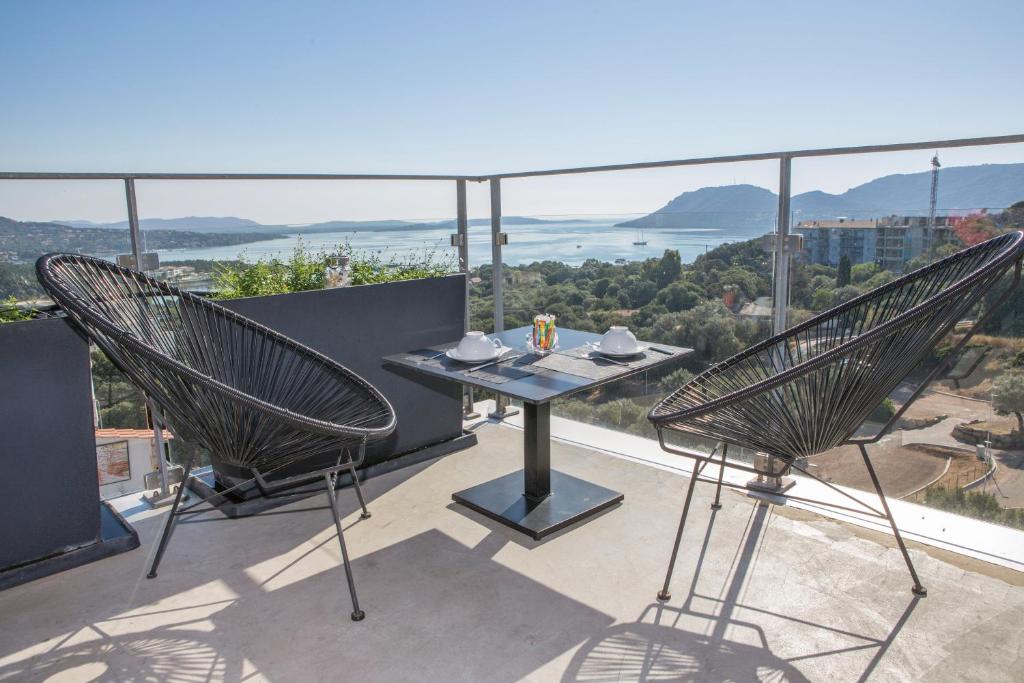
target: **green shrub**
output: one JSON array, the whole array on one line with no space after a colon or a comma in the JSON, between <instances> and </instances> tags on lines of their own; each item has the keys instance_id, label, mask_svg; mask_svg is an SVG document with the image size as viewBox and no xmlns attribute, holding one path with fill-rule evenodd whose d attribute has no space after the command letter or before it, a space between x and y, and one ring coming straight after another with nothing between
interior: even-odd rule
<instances>
[{"instance_id":1,"label":"green shrub","mask_svg":"<svg viewBox=\"0 0 1024 683\"><path fill-rule=\"evenodd\" d=\"M32 319L33 315L32 311L20 309L17 305L17 300L13 295L3 300L0 300L0 323L10 322L14 322Z\"/></svg>"},{"instance_id":2,"label":"green shrub","mask_svg":"<svg viewBox=\"0 0 1024 683\"><path fill-rule=\"evenodd\" d=\"M559 416L590 424L651 438L657 434L647 419L647 414L655 399L644 399L638 400L623 398L604 401L582 398L575 398L554 402L553 413Z\"/></svg>"},{"instance_id":3,"label":"green shrub","mask_svg":"<svg viewBox=\"0 0 1024 683\"><path fill-rule=\"evenodd\" d=\"M1024 508L1002 508L994 495L979 491L966 491L959 489L936 488L928 488L925 492L925 504L929 506L970 517L1017 528L1024 529Z\"/></svg>"},{"instance_id":4,"label":"green shrub","mask_svg":"<svg viewBox=\"0 0 1024 683\"><path fill-rule=\"evenodd\" d=\"M214 298L229 299L322 289L324 285L324 273L330 254L324 250L314 252L307 250L300 240L289 259L276 257L251 263L233 262L220 265L214 273ZM350 255L352 285L360 285L441 276L455 271L452 259L440 257L434 251L424 251L422 260L383 260L380 255L355 252L345 243L333 253Z\"/></svg>"},{"instance_id":5,"label":"green shrub","mask_svg":"<svg viewBox=\"0 0 1024 683\"><path fill-rule=\"evenodd\" d=\"M882 402L878 404L871 414L868 419L874 422L886 422L895 414L896 410L894 402L889 398L885 398Z\"/></svg>"}]
</instances>

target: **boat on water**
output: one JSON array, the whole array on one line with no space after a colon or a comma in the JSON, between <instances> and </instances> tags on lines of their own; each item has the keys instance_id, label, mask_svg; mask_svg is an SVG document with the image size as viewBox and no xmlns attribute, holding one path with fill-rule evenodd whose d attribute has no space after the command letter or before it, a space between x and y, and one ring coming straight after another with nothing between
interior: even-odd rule
<instances>
[{"instance_id":1,"label":"boat on water","mask_svg":"<svg viewBox=\"0 0 1024 683\"><path fill-rule=\"evenodd\" d=\"M633 243L634 246L643 246L647 245L647 241L644 239L642 230L638 230L636 239Z\"/></svg>"},{"instance_id":2,"label":"boat on water","mask_svg":"<svg viewBox=\"0 0 1024 683\"><path fill-rule=\"evenodd\" d=\"M619 258L615 259L614 264L619 266L626 265L627 262L625 258Z\"/></svg>"}]
</instances>

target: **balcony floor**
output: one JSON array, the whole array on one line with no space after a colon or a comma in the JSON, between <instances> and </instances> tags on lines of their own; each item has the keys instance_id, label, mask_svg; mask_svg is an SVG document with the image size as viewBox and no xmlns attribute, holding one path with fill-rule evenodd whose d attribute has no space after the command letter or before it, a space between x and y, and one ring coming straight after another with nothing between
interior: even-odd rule
<instances>
[{"instance_id":1,"label":"balcony floor","mask_svg":"<svg viewBox=\"0 0 1024 683\"><path fill-rule=\"evenodd\" d=\"M1010 681L1019 675L1024 641L1024 577L1015 571L976 571L915 549L911 551L930 596L914 600L900 552L875 534L806 513L764 506L734 492L723 492L724 509L711 515L712 485L699 485L675 575L672 600L664 606L656 601L678 517L686 480L678 474L564 444L554 443L552 457L558 469L626 493L623 505L537 543L450 502L452 492L515 470L521 466L521 433L511 428L486 424L480 430L478 447L374 479L365 485L374 517L360 522L353 492L341 491L347 538L366 621L353 623L332 521L321 497L296 503L259 518L226 521L216 512L179 526L156 580L143 576L165 511L150 511L133 497L119 501L143 539L143 548L0 593L0 680L369 681L850 680Z\"/></svg>"}]
</instances>

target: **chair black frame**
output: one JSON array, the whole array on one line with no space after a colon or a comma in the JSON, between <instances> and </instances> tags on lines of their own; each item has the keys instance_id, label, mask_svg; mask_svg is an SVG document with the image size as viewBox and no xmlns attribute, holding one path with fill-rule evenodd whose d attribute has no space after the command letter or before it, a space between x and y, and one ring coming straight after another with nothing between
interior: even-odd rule
<instances>
[{"instance_id":1,"label":"chair black frame","mask_svg":"<svg viewBox=\"0 0 1024 683\"><path fill-rule=\"evenodd\" d=\"M344 366L306 346L207 299L98 258L72 254L46 254L35 263L38 281L67 315L147 397L155 423L207 449L224 462L251 472L253 477L182 508L180 504L194 464L190 456L163 527L147 578L154 579L179 517L208 511L197 507L254 482L267 495L306 481L324 479L341 551L355 621L362 620L335 491L339 472L350 472L364 520L369 516L356 468L363 462L367 444L384 439L395 430L396 416L390 403L375 387ZM335 466L276 480L269 479L274 472L307 458L324 453L339 453Z\"/></svg>"},{"instance_id":2,"label":"chair black frame","mask_svg":"<svg viewBox=\"0 0 1024 683\"><path fill-rule=\"evenodd\" d=\"M948 370L975 333L1019 287L1024 256L1024 232L1011 232L978 244L897 279L770 338L706 370L652 408L647 418L655 425L662 450L694 460L664 583L656 598L663 602L671 599L670 583L697 480L717 484L712 510L721 509L721 487L752 491L770 502L800 501L887 520L913 580L912 592L921 597L928 595L918 576L865 447L882 439L935 379ZM972 309L1013 267L1012 281L978 321L926 376L894 415L871 437L854 436L870 410L910 374L939 341L952 331L963 311ZM880 510L813 474L795 462L840 445L857 445L881 506ZM724 481L725 467L775 479L793 468L857 504L857 508L778 492L766 495L764 489ZM828 380L852 385L826 395L834 401L858 399L857 413L832 412L838 427L803 440L793 438L809 425L790 413L803 400L819 400ZM709 438L718 443L708 455L667 444L667 432L676 431ZM730 442L768 453L767 469L726 460ZM887 340L901 334L901 348L914 348L914 353L884 364L887 373L880 379L871 362L893 348ZM725 395L709 396L709 387L719 387L726 372L741 375ZM736 371L759 356L772 362L758 374ZM880 302L899 301L908 308L893 306L888 319L878 314ZM703 470L714 461L719 467L717 480L702 477ZM819 340L810 335L827 331L823 352L816 353ZM725 426L715 425L714 420L725 411L732 411ZM765 419L774 408L784 415L779 420ZM854 331L848 340L837 339L836 328L841 338L853 327ZM753 417L744 424L740 418L747 409ZM875 317L884 320L876 326L871 325ZM761 401L751 410L750 401Z\"/></svg>"}]
</instances>

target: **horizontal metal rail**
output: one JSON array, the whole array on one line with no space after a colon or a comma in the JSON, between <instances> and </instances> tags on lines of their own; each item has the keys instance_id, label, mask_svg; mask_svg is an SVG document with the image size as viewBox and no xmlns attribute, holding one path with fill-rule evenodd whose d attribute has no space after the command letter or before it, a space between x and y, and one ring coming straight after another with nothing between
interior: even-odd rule
<instances>
[{"instance_id":1,"label":"horizontal metal rail","mask_svg":"<svg viewBox=\"0 0 1024 683\"><path fill-rule=\"evenodd\" d=\"M180 180L336 180L445 181L462 180L483 181L480 176L448 175L389 174L280 173L138 173L90 172L0 172L0 180Z\"/></svg>"},{"instance_id":2,"label":"horizontal metal rail","mask_svg":"<svg viewBox=\"0 0 1024 683\"><path fill-rule=\"evenodd\" d=\"M503 179L588 173L657 168L773 160L813 157L850 155L963 147L1024 143L1024 134L891 144L770 152L649 162L631 163L494 174L480 179L499 178Z\"/></svg>"},{"instance_id":3,"label":"horizontal metal rail","mask_svg":"<svg viewBox=\"0 0 1024 683\"><path fill-rule=\"evenodd\" d=\"M1024 143L1024 134L872 145L781 151L657 161L628 163L477 175L387 174L329 173L121 173L111 172L89 173L61 172L0 172L0 180L283 180L319 180L464 181L481 182L500 179L561 175L744 162L830 156L836 156Z\"/></svg>"}]
</instances>

